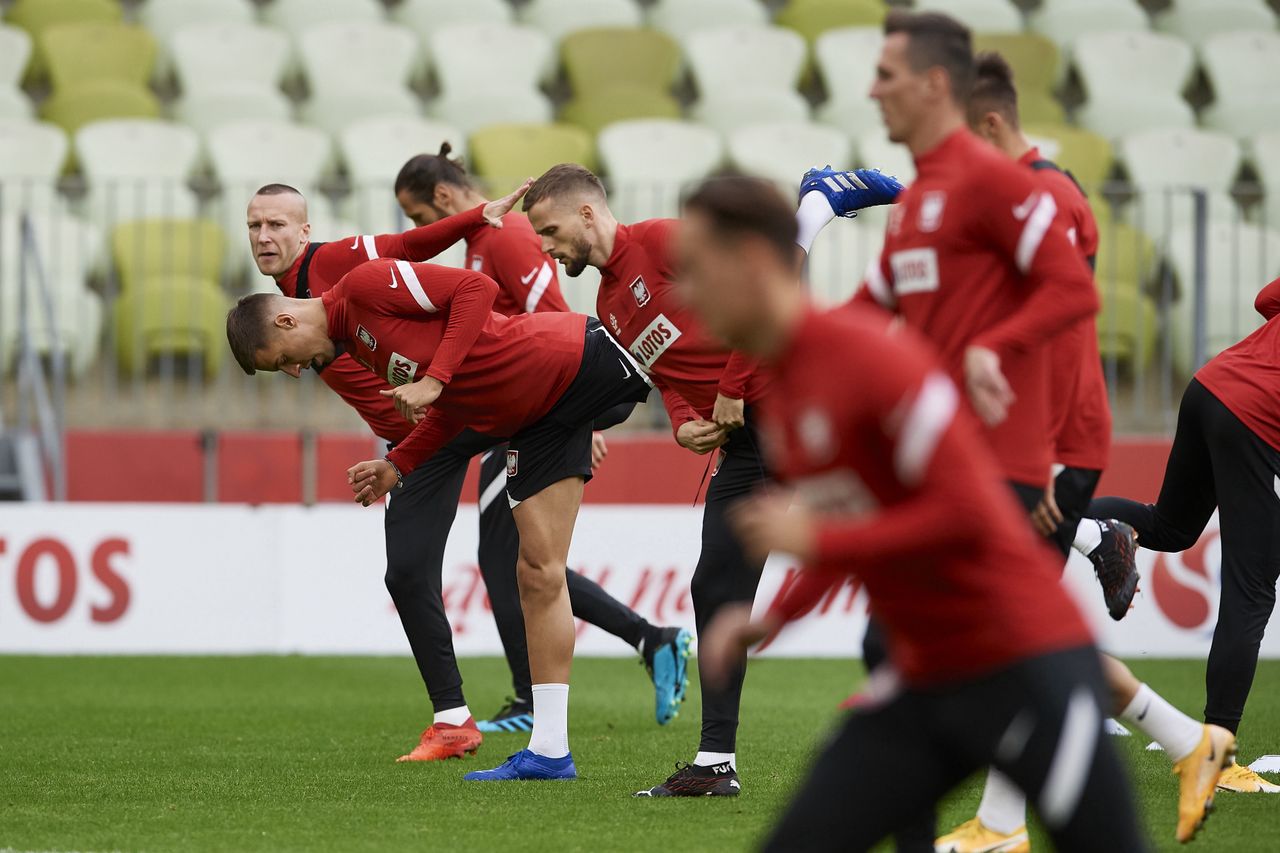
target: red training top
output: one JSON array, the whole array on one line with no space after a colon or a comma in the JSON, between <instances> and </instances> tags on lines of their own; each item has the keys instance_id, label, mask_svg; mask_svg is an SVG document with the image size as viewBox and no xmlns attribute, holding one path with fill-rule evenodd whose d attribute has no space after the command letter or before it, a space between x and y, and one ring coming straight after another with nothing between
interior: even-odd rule
<instances>
[{"instance_id":1,"label":"red training top","mask_svg":"<svg viewBox=\"0 0 1280 853\"><path fill-rule=\"evenodd\" d=\"M963 128L916 160L918 179L900 194L890 213L883 253L854 300L876 303L895 311L934 344L951 378L964 388L964 353L969 346L982 346L1001 356L1001 368L1017 398L1002 423L986 431L1007 479L1042 489L1048 483L1052 461L1048 400L1048 356L1043 343L1099 309L1091 272L1069 240L1052 194L1042 190L1030 172Z\"/></svg>"},{"instance_id":2,"label":"red training top","mask_svg":"<svg viewBox=\"0 0 1280 853\"><path fill-rule=\"evenodd\" d=\"M659 219L618 226L613 251L603 269L597 297L597 315L613 336L630 351L661 392L675 432L685 423L712 415L717 394L754 404L761 396L767 383L754 361L722 347L675 291L672 244L676 220Z\"/></svg>"},{"instance_id":3,"label":"red training top","mask_svg":"<svg viewBox=\"0 0 1280 853\"><path fill-rule=\"evenodd\" d=\"M512 212L503 217L501 229L485 226L473 230L467 239L466 248L467 265L471 270L484 273L500 286L493 310L507 316L544 311L570 311L569 307L561 292L554 261L541 251L541 242L525 215Z\"/></svg>"},{"instance_id":4,"label":"red training top","mask_svg":"<svg viewBox=\"0 0 1280 853\"><path fill-rule=\"evenodd\" d=\"M1255 299L1255 308L1268 322L1241 341L1214 357L1196 373L1195 378L1252 431L1273 448L1280 450L1280 326L1275 319L1280 312L1280 279L1276 279L1262 289Z\"/></svg>"},{"instance_id":5,"label":"red training top","mask_svg":"<svg viewBox=\"0 0 1280 853\"><path fill-rule=\"evenodd\" d=\"M429 264L377 259L359 266L323 295L330 338L344 342L351 357L388 384L399 386L430 375L445 385L443 392L414 429L387 457L406 475L465 428L497 437L509 437L544 416L563 394L580 369L585 333L586 316L563 312L530 314L509 318L491 311L498 289L493 281L481 273Z\"/></svg>"},{"instance_id":6,"label":"red training top","mask_svg":"<svg viewBox=\"0 0 1280 853\"><path fill-rule=\"evenodd\" d=\"M910 685L926 685L981 675L1026 658L1090 643L1090 632L1073 601L1062 588L1053 555L1036 540L953 382L941 371L927 344L908 330L893 335L863 307L807 315L772 368L774 385L761 408L763 436L771 470L796 489L796 500L820 515L816 557L772 611L786 620L797 618L851 572L865 583L873 615L884 625L894 665ZM832 383L833 365L841 375L858 376L857 382Z\"/></svg>"},{"instance_id":7,"label":"red training top","mask_svg":"<svg viewBox=\"0 0 1280 853\"><path fill-rule=\"evenodd\" d=\"M1050 412L1055 461L1066 466L1100 471L1106 468L1109 456L1112 423L1108 395L1099 352L1096 317L1092 315L1081 320L1053 339L1050 345ZM1054 167L1034 170L1042 187L1052 194L1069 237L1089 266L1093 268L1098 249L1099 237L1097 223L1083 191L1069 176ZM1028 166L1045 160L1034 146L1018 162Z\"/></svg>"}]
</instances>

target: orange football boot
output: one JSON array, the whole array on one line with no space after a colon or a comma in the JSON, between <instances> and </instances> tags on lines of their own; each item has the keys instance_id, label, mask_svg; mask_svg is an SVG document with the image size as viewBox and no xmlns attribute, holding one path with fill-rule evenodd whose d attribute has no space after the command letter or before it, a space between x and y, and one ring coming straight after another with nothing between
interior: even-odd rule
<instances>
[{"instance_id":1,"label":"orange football boot","mask_svg":"<svg viewBox=\"0 0 1280 853\"><path fill-rule=\"evenodd\" d=\"M483 741L483 735L478 729L473 718L469 717L461 726L444 723L433 724L422 733L419 744L409 753L398 758L397 762L414 761L435 761L474 755Z\"/></svg>"}]
</instances>

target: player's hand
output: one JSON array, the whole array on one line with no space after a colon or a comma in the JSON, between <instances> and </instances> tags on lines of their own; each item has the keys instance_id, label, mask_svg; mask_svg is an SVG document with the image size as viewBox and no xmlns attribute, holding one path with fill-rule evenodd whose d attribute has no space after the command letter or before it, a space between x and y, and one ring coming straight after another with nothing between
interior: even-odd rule
<instances>
[{"instance_id":1,"label":"player's hand","mask_svg":"<svg viewBox=\"0 0 1280 853\"><path fill-rule=\"evenodd\" d=\"M443 391L444 385L433 377L425 376L417 381L391 389L386 389L379 392L382 396L391 398L399 414L407 420L415 424L419 422L425 414L426 408L433 404Z\"/></svg>"},{"instance_id":2,"label":"player's hand","mask_svg":"<svg viewBox=\"0 0 1280 853\"><path fill-rule=\"evenodd\" d=\"M730 603L722 606L699 638L699 660L700 672L710 686L724 687L736 671L745 664L746 650L766 637L778 626L776 618L766 616L760 620L751 620L751 603Z\"/></svg>"},{"instance_id":3,"label":"player's hand","mask_svg":"<svg viewBox=\"0 0 1280 853\"><path fill-rule=\"evenodd\" d=\"M712 421L699 419L682 424L677 431L676 440L683 447L700 455L704 455L720 447L727 441L728 433Z\"/></svg>"},{"instance_id":4,"label":"player's hand","mask_svg":"<svg viewBox=\"0 0 1280 853\"><path fill-rule=\"evenodd\" d=\"M607 443L603 432L595 431L592 436L591 455L591 466L592 470L598 469L606 457L608 453Z\"/></svg>"},{"instance_id":5,"label":"player's hand","mask_svg":"<svg viewBox=\"0 0 1280 853\"><path fill-rule=\"evenodd\" d=\"M717 394L713 410L712 421L726 432L743 427L745 423L745 407L743 399L736 399Z\"/></svg>"},{"instance_id":6,"label":"player's hand","mask_svg":"<svg viewBox=\"0 0 1280 853\"><path fill-rule=\"evenodd\" d=\"M1001 370L999 354L985 347L971 346L965 350L964 367L966 386L971 403L983 423L990 427L996 426L1007 417L1008 409L1015 399L1013 392Z\"/></svg>"},{"instance_id":7,"label":"player's hand","mask_svg":"<svg viewBox=\"0 0 1280 853\"><path fill-rule=\"evenodd\" d=\"M520 187L511 193L501 198L486 204L482 210L482 214L487 223L494 228L503 228L502 217L511 211L517 203L534 183L534 178L527 178Z\"/></svg>"},{"instance_id":8,"label":"player's hand","mask_svg":"<svg viewBox=\"0 0 1280 853\"><path fill-rule=\"evenodd\" d=\"M816 551L817 533L817 522L812 512L803 506L793 505L786 496L778 492L766 492L742 500L729 510L729 519L745 552L752 560L764 560L771 552L778 551L788 553L805 562L811 561Z\"/></svg>"},{"instance_id":9,"label":"player's hand","mask_svg":"<svg viewBox=\"0 0 1280 853\"><path fill-rule=\"evenodd\" d=\"M1051 479L1039 503L1031 514L1033 524L1041 535L1048 537L1055 534L1064 517L1057 504L1054 492L1054 481Z\"/></svg>"},{"instance_id":10,"label":"player's hand","mask_svg":"<svg viewBox=\"0 0 1280 853\"><path fill-rule=\"evenodd\" d=\"M367 507L387 494L396 484L399 478L394 467L386 459L378 459L359 463L348 470L348 482L352 489L355 502Z\"/></svg>"}]
</instances>

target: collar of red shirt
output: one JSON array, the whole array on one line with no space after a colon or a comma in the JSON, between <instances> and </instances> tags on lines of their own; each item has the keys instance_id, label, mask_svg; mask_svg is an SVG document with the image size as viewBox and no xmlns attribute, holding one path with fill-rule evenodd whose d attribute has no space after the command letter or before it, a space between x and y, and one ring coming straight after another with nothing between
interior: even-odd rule
<instances>
[{"instance_id":1,"label":"collar of red shirt","mask_svg":"<svg viewBox=\"0 0 1280 853\"><path fill-rule=\"evenodd\" d=\"M328 337L335 341L341 341L347 339L347 333L345 329L344 306L338 302L338 290L334 288L323 293L320 297L326 313L326 325Z\"/></svg>"},{"instance_id":2,"label":"collar of red shirt","mask_svg":"<svg viewBox=\"0 0 1280 853\"><path fill-rule=\"evenodd\" d=\"M296 259L287 271L276 279L278 286L285 295L291 298L296 296L297 281L301 265L306 256L309 243L304 243Z\"/></svg>"},{"instance_id":3,"label":"collar of red shirt","mask_svg":"<svg viewBox=\"0 0 1280 853\"><path fill-rule=\"evenodd\" d=\"M630 230L629 226L619 223L615 235L613 248L610 256L601 271L604 272L616 263L624 247L629 241L629 234Z\"/></svg>"},{"instance_id":4,"label":"collar of red shirt","mask_svg":"<svg viewBox=\"0 0 1280 853\"><path fill-rule=\"evenodd\" d=\"M962 152L976 142L983 144L967 127L961 127L946 137L932 149L914 158L918 174L933 165L942 163L955 157L962 156Z\"/></svg>"},{"instance_id":5,"label":"collar of red shirt","mask_svg":"<svg viewBox=\"0 0 1280 853\"><path fill-rule=\"evenodd\" d=\"M1032 146L1025 154L1020 157L1018 161L1020 164L1029 166L1043 159L1044 159L1036 146Z\"/></svg>"}]
</instances>

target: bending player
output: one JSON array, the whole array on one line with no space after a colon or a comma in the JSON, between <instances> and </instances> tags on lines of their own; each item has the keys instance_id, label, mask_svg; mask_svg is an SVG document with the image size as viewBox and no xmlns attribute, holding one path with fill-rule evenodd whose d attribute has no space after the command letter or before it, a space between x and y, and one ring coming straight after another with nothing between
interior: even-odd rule
<instances>
[{"instance_id":1,"label":"bending player","mask_svg":"<svg viewBox=\"0 0 1280 853\"><path fill-rule=\"evenodd\" d=\"M434 718L415 748L400 760L439 760L474 752L482 740L477 730L527 731L532 727L530 678L517 590L514 581L518 541L506 502L492 499L482 511L479 562L512 673L515 696L492 720L476 725L466 704L441 591L442 558L471 456L492 449L495 440L467 431L409 476L386 511L387 584L434 709ZM363 236L325 243L310 242L306 200L292 187L276 184L264 186L250 201L247 215L250 243L259 272L272 278L285 296L305 298L324 294L356 266L380 256L424 261L455 243L465 231L458 222L473 222L499 236L507 229L489 228L481 206L467 211L467 218L395 235ZM321 370L320 378L360 414L376 435L393 445L407 437L412 427L381 392L392 387L381 377L373 375L345 353ZM578 616L630 641L637 629L645 639L662 630L664 640L675 629L656 629L591 582L570 570L568 586ZM644 651L656 664L651 666L659 708L667 707L684 682L680 640L666 643L651 642ZM514 236L490 242L500 251L516 254L526 244L515 221ZM553 281L536 307L568 310ZM501 482L505 482L505 457L499 454Z\"/></svg>"},{"instance_id":2,"label":"bending player","mask_svg":"<svg viewBox=\"0 0 1280 853\"><path fill-rule=\"evenodd\" d=\"M858 307L821 314L808 305L793 261L796 226L789 206L770 185L750 178L708 180L687 202L680 243L682 276L696 309L719 338L773 367L775 383L762 402L762 426L775 472L796 490L796 508L774 495L741 504L733 519L750 553L758 558L774 550L792 553L806 563L796 587L758 623L745 602L723 608L703 636L699 662L712 682L735 673L745 648L770 633L850 573L857 572L887 633L904 686L879 706L856 710L822 753L764 846L767 851L869 850L891 831L933 804L985 761L995 761L1031 792L1059 851L1093 851L1102 837L1112 850L1144 851L1124 771L1102 730L1102 678L1086 624L1056 578L1054 566L1018 517L1018 508L955 387L912 331L890 335L873 309ZM833 372L859 378L854 383L831 383ZM885 774L893 766L912 767L912 774Z\"/></svg>"},{"instance_id":3,"label":"bending player","mask_svg":"<svg viewBox=\"0 0 1280 853\"><path fill-rule=\"evenodd\" d=\"M1167 552L1183 551L1197 542L1215 508L1219 511L1221 546L1221 598L1206 671L1205 722L1237 732L1253 680L1261 640L1275 605L1277 577L1280 573L1280 413L1280 364L1275 356L1280 347L1280 282L1277 278L1258 293L1254 305L1266 324L1214 358L1196 372L1181 400L1176 430L1160 493L1154 505L1109 496L1095 500L1089 510L1125 520L1136 528L1144 547ZM1218 781L1219 789L1244 793L1280 793L1280 788L1243 765L1231 764Z\"/></svg>"},{"instance_id":4,"label":"bending player","mask_svg":"<svg viewBox=\"0 0 1280 853\"><path fill-rule=\"evenodd\" d=\"M936 344L954 380L963 384L1009 481L1028 513L1036 511L1047 489L1051 462L1047 341L1097 313L1097 298L1090 270L1071 240L1053 191L1044 191L1033 172L998 154L965 129L965 110L974 72L968 29L944 15L895 12L886 21L886 40L871 95L879 102L890 136L913 150L919 179L901 195L890 219L884 251L855 300L892 310ZM1224 756L1234 748L1230 732L1199 726L1138 683L1123 665L1108 658L1107 671L1116 704L1127 721L1148 717L1139 727L1159 731L1185 758L1175 767L1181 777L1178 837L1189 839L1204 820ZM1025 828L1019 825L998 838L943 838L944 850L1026 849ZM902 847L933 848L932 834L922 821L900 840ZM874 665L875 643L865 644L869 667ZM1152 713L1168 724L1153 727Z\"/></svg>"}]
</instances>

